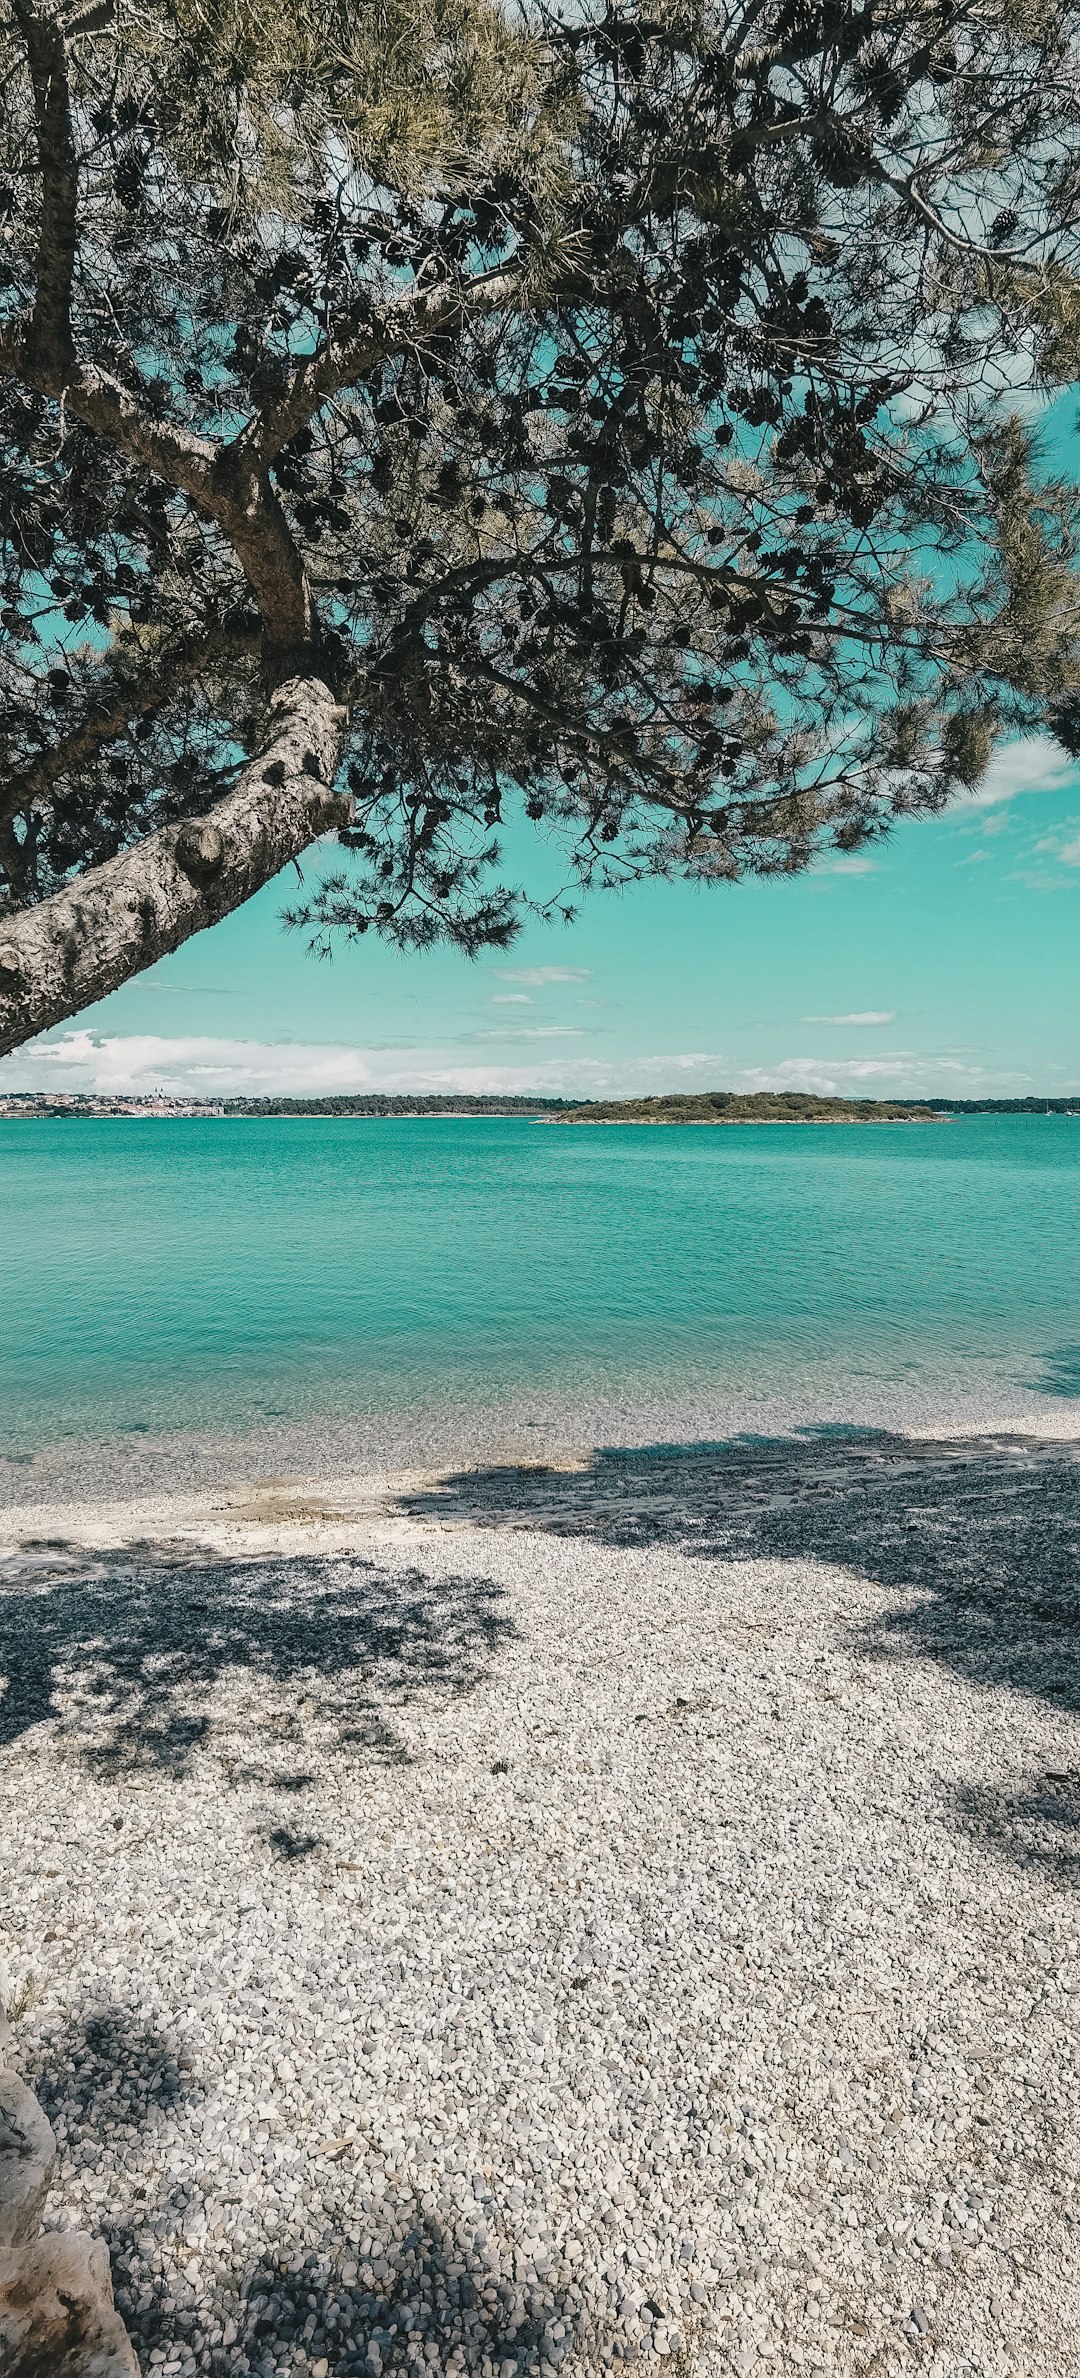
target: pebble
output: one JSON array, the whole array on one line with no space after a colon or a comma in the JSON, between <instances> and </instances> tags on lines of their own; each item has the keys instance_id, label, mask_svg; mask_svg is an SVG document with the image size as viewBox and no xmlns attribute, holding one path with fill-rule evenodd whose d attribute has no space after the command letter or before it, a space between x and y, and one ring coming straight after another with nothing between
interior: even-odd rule
<instances>
[{"instance_id":1,"label":"pebble","mask_svg":"<svg viewBox=\"0 0 1080 2378\"><path fill-rule=\"evenodd\" d=\"M849 1561L683 1544L670 1518L643 1542L613 1542L582 1501L577 1525L441 1526L432 1511L356 1527L349 1546L247 1550L163 1538L0 1574L37 1665L10 1701L0 1768L0 1985L17 2021L17 2059L57 2130L60 2165L46 2220L106 2235L123 2318L156 2378L531 2377L657 2365L678 2373L939 2370L950 2378L1056 2378L1079 2362L1075 2018L1080 1976L1074 1851L1034 1802L1077 1771L1076 1719L1061 1697L994 1682L910 1617L912 1597Z\"/></svg>"}]
</instances>

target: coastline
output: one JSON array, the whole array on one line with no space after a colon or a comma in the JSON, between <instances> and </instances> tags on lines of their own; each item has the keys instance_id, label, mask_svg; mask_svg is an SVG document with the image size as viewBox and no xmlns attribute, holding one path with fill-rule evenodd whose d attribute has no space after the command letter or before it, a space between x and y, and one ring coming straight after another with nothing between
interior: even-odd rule
<instances>
[{"instance_id":1,"label":"coastline","mask_svg":"<svg viewBox=\"0 0 1080 2378\"><path fill-rule=\"evenodd\" d=\"M62 1121L195 1120L235 1122L306 1121L393 1123L407 1121L437 1122L463 1120L474 1122L511 1121L606 1124L614 1122L712 1124L909 1122L950 1121L957 1118L943 1109L878 1115L680 1116L590 1116L586 1111L552 1115L541 1110L475 1113L465 1109L411 1110L388 1113L347 1112L330 1114L313 1107L282 1112L231 1114L208 1108L175 1109L134 1108L81 1114L73 1110L54 1113L7 1111L0 1118L5 1121Z\"/></svg>"},{"instance_id":2,"label":"coastline","mask_svg":"<svg viewBox=\"0 0 1080 2378\"><path fill-rule=\"evenodd\" d=\"M897 1124L910 1125L955 1121L955 1116L943 1111L917 1114L800 1116L660 1116L592 1117L586 1113L563 1116L537 1116L534 1120L554 1127L574 1125L595 1128L684 1128L857 1127L867 1124L879 1128Z\"/></svg>"},{"instance_id":3,"label":"coastline","mask_svg":"<svg viewBox=\"0 0 1080 2378\"><path fill-rule=\"evenodd\" d=\"M346 1414L332 1411L250 1425L80 1431L50 1441L0 1445L0 1513L32 1503L46 1508L213 1492L246 1482L338 1477L378 1479L505 1465L556 1466L600 1456L662 1456L672 1446L713 1448L754 1441L794 1452L809 1443L899 1441L922 1445L1009 1437L1038 1444L1068 1443L1080 1433L1080 1410L1049 1392L957 1379L896 1386L789 1380L786 1393L721 1396L707 1387L674 1395L629 1392L617 1402L600 1394L578 1397L535 1392L492 1402L414 1403Z\"/></svg>"}]
</instances>

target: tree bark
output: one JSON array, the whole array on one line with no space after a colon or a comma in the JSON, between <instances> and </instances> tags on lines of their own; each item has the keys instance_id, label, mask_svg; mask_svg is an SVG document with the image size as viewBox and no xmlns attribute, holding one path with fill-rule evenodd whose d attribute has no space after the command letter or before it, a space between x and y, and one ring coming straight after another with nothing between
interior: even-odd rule
<instances>
[{"instance_id":1,"label":"tree bark","mask_svg":"<svg viewBox=\"0 0 1080 2378\"><path fill-rule=\"evenodd\" d=\"M320 678L293 678L271 697L269 731L263 750L243 771L232 791L205 818L162 829L36 906L0 921L0 1056L99 999L242 904L331 825L347 823L352 803L332 789L342 749L346 715Z\"/></svg>"},{"instance_id":2,"label":"tree bark","mask_svg":"<svg viewBox=\"0 0 1080 2378\"><path fill-rule=\"evenodd\" d=\"M77 238L78 172L73 135L65 45L61 23L21 0L13 0L13 11L24 38L34 95L42 186L42 211L38 245L35 300L28 332L28 344L63 372L73 357L70 306Z\"/></svg>"}]
</instances>

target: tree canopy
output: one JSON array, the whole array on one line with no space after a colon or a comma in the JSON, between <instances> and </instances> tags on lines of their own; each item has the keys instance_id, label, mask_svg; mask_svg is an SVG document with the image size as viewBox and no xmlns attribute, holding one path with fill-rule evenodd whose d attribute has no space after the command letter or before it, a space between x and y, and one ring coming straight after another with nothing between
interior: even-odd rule
<instances>
[{"instance_id":1,"label":"tree canopy","mask_svg":"<svg viewBox=\"0 0 1080 2378\"><path fill-rule=\"evenodd\" d=\"M1030 397L1080 377L1080 16L1061 0L670 0L507 7L480 0L97 0L0 0L5 78L0 167L0 593L0 1051L84 1006L237 905L321 835L340 844L289 912L321 950L336 933L500 947L514 934L523 900L500 876L499 829L518 803L560 853L562 909L585 887L662 871L721 881L804 868L825 845L850 850L979 780L1001 735L1043 725L1080 747L1080 626L1076 491L1039 459Z\"/></svg>"}]
</instances>

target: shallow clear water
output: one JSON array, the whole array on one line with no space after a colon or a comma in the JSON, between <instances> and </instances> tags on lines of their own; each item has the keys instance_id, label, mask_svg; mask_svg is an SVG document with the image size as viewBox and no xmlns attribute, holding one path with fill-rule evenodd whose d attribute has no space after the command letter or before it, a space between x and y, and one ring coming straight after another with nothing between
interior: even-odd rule
<instances>
[{"instance_id":1,"label":"shallow clear water","mask_svg":"<svg viewBox=\"0 0 1080 2378\"><path fill-rule=\"evenodd\" d=\"M561 1416L671 1412L682 1427L803 1419L896 1419L983 1407L1008 1414L1080 1394L1080 1121L982 1117L928 1126L562 1129L517 1122L140 1121L0 1123L0 1176L6 1225L0 1250L0 1445L10 1450L127 1432L253 1430L272 1423L503 1408L552 1426Z\"/></svg>"}]
</instances>

